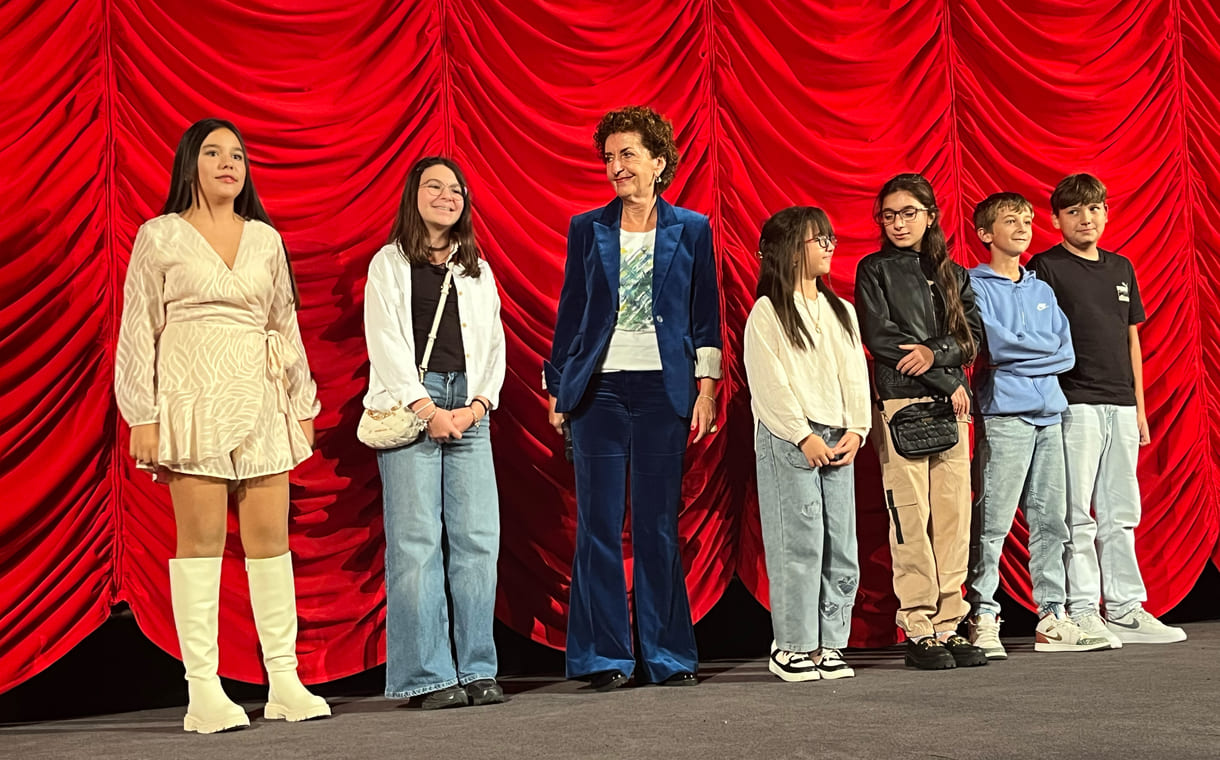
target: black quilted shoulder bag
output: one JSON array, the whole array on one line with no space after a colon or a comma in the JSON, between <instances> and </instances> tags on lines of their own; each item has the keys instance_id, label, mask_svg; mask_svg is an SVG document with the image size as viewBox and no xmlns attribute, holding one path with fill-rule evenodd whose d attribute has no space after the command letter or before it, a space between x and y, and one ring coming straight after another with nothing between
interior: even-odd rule
<instances>
[{"instance_id":1,"label":"black quilted shoulder bag","mask_svg":"<svg viewBox=\"0 0 1220 760\"><path fill-rule=\"evenodd\" d=\"M946 451L956 445L959 438L957 418L950 400L942 397L929 401L913 403L899 410L889 417L882 413L888 426L895 450L904 458L915 459Z\"/></svg>"}]
</instances>

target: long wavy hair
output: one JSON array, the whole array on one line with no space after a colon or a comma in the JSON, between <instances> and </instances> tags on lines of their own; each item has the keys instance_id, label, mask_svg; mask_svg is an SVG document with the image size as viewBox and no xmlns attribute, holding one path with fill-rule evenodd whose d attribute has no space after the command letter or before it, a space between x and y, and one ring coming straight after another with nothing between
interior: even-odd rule
<instances>
[{"instance_id":1,"label":"long wavy hair","mask_svg":"<svg viewBox=\"0 0 1220 760\"><path fill-rule=\"evenodd\" d=\"M456 263L461 265L466 276L478 278L480 274L480 255L474 233L471 206L466 178L459 166L453 160L440 156L428 156L418 160L409 172L396 218L389 239L390 244L397 243L407 261L414 265L430 264L428 252L430 237L428 229L419 211L418 198L422 175L426 169L439 164L451 169L462 188L463 206L457 221L448 230L449 243L458 243L459 249L455 257Z\"/></svg>"},{"instance_id":2,"label":"long wavy hair","mask_svg":"<svg viewBox=\"0 0 1220 760\"><path fill-rule=\"evenodd\" d=\"M969 366L977 352L977 345L966 318L959 292L960 284L956 270L958 266L948 255L947 242L943 229L939 222L939 210L931 184L919 173L898 174L885 183L876 197L874 215L879 221L885 198L894 193L906 191L927 209L928 227L921 241L919 255L927 257L933 266L933 279L943 295L945 306L948 331L957 342L964 356L969 358L963 363ZM880 241L883 248L893 246L886 233L884 224L880 222Z\"/></svg>"},{"instance_id":3,"label":"long wavy hair","mask_svg":"<svg viewBox=\"0 0 1220 760\"><path fill-rule=\"evenodd\" d=\"M182 213L204 204L198 174L198 162L200 151L208 135L219 129L227 129L236 136L245 158L246 170L244 185L234 200L234 212L248 221L259 221L274 227L256 191L246 145L240 132L232 122L216 118L206 118L193 124L185 131L176 149L167 198L160 214ZM285 244L284 255L296 307L300 305L299 296L290 257Z\"/></svg>"},{"instance_id":4,"label":"long wavy hair","mask_svg":"<svg viewBox=\"0 0 1220 760\"><path fill-rule=\"evenodd\" d=\"M793 295L805 275L806 239L818 236L833 236L833 229L825 212L820 208L804 206L793 206L775 213L762 226L758 250L761 260L756 298L766 297L771 301L788 341L799 350L805 350L813 344L813 339L800 316ZM829 303L844 331L854 341L858 337L846 305L834 292L825 277L817 277L816 282L817 292Z\"/></svg>"}]
</instances>

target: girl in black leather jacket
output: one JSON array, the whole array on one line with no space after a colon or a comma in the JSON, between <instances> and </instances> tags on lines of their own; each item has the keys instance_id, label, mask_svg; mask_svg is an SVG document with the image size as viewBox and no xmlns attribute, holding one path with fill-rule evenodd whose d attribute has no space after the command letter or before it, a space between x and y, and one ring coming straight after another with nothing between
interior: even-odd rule
<instances>
[{"instance_id":1,"label":"girl in black leather jacket","mask_svg":"<svg viewBox=\"0 0 1220 760\"><path fill-rule=\"evenodd\" d=\"M966 270L950 259L933 190L924 176L904 173L887 182L876 197L875 216L881 230L881 250L862 259L857 269L855 294L863 341L874 358L874 385L881 414L873 426L891 525L890 538L895 590L900 604L896 622L908 635L905 664L924 670L987 664L981 651L955 632L959 622L970 611L960 592L967 572L970 528L969 394L964 369L974 358L983 331ZM949 397L958 419L958 444L941 453L909 459L895 452L886 422L899 409L932 396Z\"/></svg>"}]
</instances>

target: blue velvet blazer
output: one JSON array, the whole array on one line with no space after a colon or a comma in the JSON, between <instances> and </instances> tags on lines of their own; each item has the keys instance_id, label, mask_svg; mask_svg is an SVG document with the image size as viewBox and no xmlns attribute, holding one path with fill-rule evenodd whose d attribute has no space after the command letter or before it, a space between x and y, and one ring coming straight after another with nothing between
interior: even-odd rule
<instances>
[{"instance_id":1,"label":"blue velvet blazer","mask_svg":"<svg viewBox=\"0 0 1220 760\"><path fill-rule=\"evenodd\" d=\"M666 391L675 412L682 418L690 417L697 391L695 373L697 349L708 348L721 349L720 302L710 226L706 216L672 205L658 197L652 285L653 315ZM557 398L556 411L569 413L581 402L591 377L606 351L615 328L619 304L621 199L616 198L607 206L572 217L569 230L564 280L560 296L550 361L544 362L544 375L549 393Z\"/></svg>"}]
</instances>

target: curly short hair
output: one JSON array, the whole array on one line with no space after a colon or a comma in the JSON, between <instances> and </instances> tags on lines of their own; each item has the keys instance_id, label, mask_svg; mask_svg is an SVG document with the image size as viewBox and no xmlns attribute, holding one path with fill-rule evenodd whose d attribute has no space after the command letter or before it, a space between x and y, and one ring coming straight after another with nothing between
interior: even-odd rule
<instances>
[{"instance_id":1,"label":"curly short hair","mask_svg":"<svg viewBox=\"0 0 1220 760\"><path fill-rule=\"evenodd\" d=\"M652 108L645 106L629 106L606 113L598 124L593 137L599 159L603 158L606 140L612 135L623 133L636 133L640 135L643 147L654 157L663 157L667 163L659 176L656 188L658 193L664 191L673 181L679 161L679 153L675 142L673 124Z\"/></svg>"}]
</instances>

